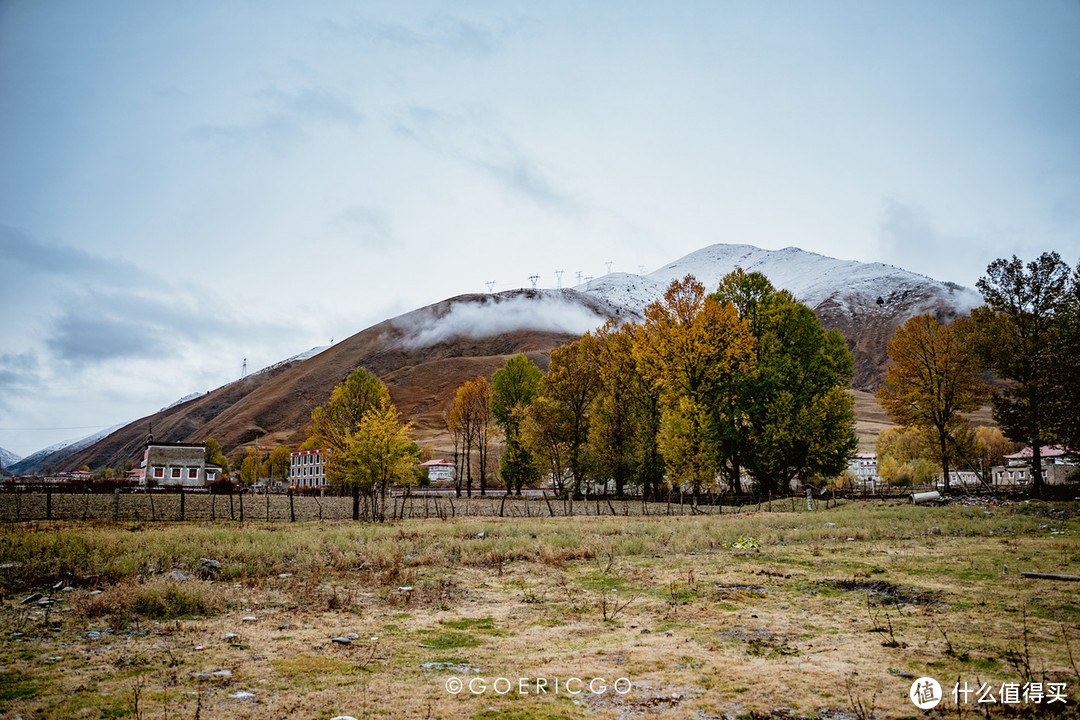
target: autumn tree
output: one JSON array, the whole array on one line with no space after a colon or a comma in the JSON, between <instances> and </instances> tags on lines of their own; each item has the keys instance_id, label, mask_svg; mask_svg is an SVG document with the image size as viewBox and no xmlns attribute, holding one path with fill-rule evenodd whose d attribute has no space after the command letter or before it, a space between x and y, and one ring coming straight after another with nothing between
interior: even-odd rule
<instances>
[{"instance_id":1,"label":"autumn tree","mask_svg":"<svg viewBox=\"0 0 1080 720\"><path fill-rule=\"evenodd\" d=\"M734 376L752 371L754 339L732 304L722 304L714 297L706 296L703 285L690 275L672 282L662 299L647 306L635 353L643 365L652 364L659 371L652 381L661 386L666 413L680 412L679 407L694 407L694 417L705 423L692 436L701 446L687 449L686 456L703 460L690 482L696 503L701 486L713 483L715 470L723 465L727 458L715 456L721 447L717 442L719 427L724 424L723 414L728 407L723 397ZM688 398L690 405L680 404L683 397Z\"/></svg>"},{"instance_id":2,"label":"autumn tree","mask_svg":"<svg viewBox=\"0 0 1080 720\"><path fill-rule=\"evenodd\" d=\"M279 446L271 450L267 459L267 474L272 485L276 481L284 483L288 480L291 462L291 448L288 446Z\"/></svg>"},{"instance_id":3,"label":"autumn tree","mask_svg":"<svg viewBox=\"0 0 1080 720\"><path fill-rule=\"evenodd\" d=\"M534 401L544 373L522 353L508 359L503 367L493 374L491 384L491 408L494 420L502 432L505 443L505 450L500 461L500 470L508 495L513 488L519 496L523 485L537 481L539 474L535 459L523 441L523 424L526 411Z\"/></svg>"},{"instance_id":4,"label":"autumn tree","mask_svg":"<svg viewBox=\"0 0 1080 720\"><path fill-rule=\"evenodd\" d=\"M413 469L419 460L419 448L409 435L409 427L402 423L396 407L389 403L381 403L364 414L356 431L349 435L342 467L347 484L356 488L368 504L364 515L371 519L384 519L387 495L392 485L410 487L418 479Z\"/></svg>"},{"instance_id":5,"label":"autumn tree","mask_svg":"<svg viewBox=\"0 0 1080 720\"><path fill-rule=\"evenodd\" d=\"M473 450L477 456L481 495L486 494L490 445L490 439L493 423L491 399L491 385L485 377L479 376L474 379L463 383L457 390L446 417L448 428L460 439L464 462L466 491L468 498L472 496L473 479L472 468ZM460 482L456 492L460 496Z\"/></svg>"},{"instance_id":6,"label":"autumn tree","mask_svg":"<svg viewBox=\"0 0 1080 720\"><path fill-rule=\"evenodd\" d=\"M573 481L573 487L567 489L572 496L583 488L591 473L591 455L588 441L593 402L599 388L599 379L595 357L597 340L589 334L579 340L552 350L548 370L539 387L536 399L526 414L526 443L540 456L546 459L557 487L562 483L564 471L568 471Z\"/></svg>"},{"instance_id":7,"label":"autumn tree","mask_svg":"<svg viewBox=\"0 0 1080 720\"><path fill-rule=\"evenodd\" d=\"M353 520L360 520L360 500L361 488L355 481L356 475L346 467L346 456L349 450L350 439L358 432L365 416L373 411L383 409L391 404L388 390L382 381L364 369L358 368L348 375L346 379L334 388L327 403L312 411L311 422L307 428L308 440L305 444L326 449L325 471L328 482L351 491L353 502Z\"/></svg>"},{"instance_id":8,"label":"autumn tree","mask_svg":"<svg viewBox=\"0 0 1080 720\"><path fill-rule=\"evenodd\" d=\"M249 447L246 451L241 464L240 475L242 482L248 485L254 485L258 480L261 468L261 455L259 451L256 447Z\"/></svg>"},{"instance_id":9,"label":"autumn tree","mask_svg":"<svg viewBox=\"0 0 1080 720\"><path fill-rule=\"evenodd\" d=\"M991 263L977 285L987 304L971 312L978 328L978 346L982 359L1008 384L993 395L993 416L1008 437L1026 442L1033 448L1032 477L1036 493L1042 491L1044 482L1041 464L1041 447L1059 440L1061 427L1057 417L1061 409L1059 403L1063 388L1075 373L1075 356L1066 359L1060 356L1069 343L1063 342L1070 301L1070 269L1055 252L1048 252L1026 265L1014 255L1011 260L999 259ZM1069 411L1075 415L1075 406Z\"/></svg>"},{"instance_id":10,"label":"autumn tree","mask_svg":"<svg viewBox=\"0 0 1080 720\"><path fill-rule=\"evenodd\" d=\"M222 477L227 477L229 473L229 464L227 459L219 442L212 438L208 438L204 444L204 459L206 463L220 466L222 469Z\"/></svg>"},{"instance_id":11,"label":"autumn tree","mask_svg":"<svg viewBox=\"0 0 1080 720\"><path fill-rule=\"evenodd\" d=\"M971 322L963 317L944 326L927 313L911 318L898 328L888 347L890 363L886 370L885 384L876 395L894 422L928 431L933 434L936 459L941 468L945 492L949 490L950 479L949 472L950 460L955 457L956 433L965 429L967 422L960 413L976 411L989 395L989 389L979 376L980 366L969 343Z\"/></svg>"}]
</instances>

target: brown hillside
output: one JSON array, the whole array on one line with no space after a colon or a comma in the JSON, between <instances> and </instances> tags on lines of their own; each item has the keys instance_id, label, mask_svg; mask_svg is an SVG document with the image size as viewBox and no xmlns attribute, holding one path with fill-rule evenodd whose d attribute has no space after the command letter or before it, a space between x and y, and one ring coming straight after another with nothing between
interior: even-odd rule
<instances>
[{"instance_id":1,"label":"brown hillside","mask_svg":"<svg viewBox=\"0 0 1080 720\"><path fill-rule=\"evenodd\" d=\"M483 305L507 300L552 299L553 293L514 291L496 296L467 295L453 298L375 325L306 360L287 363L256 374L127 425L93 445L60 460L46 458L44 462L58 470L88 467L120 466L130 460L138 462L150 427L156 439L171 442L201 442L210 437L219 441L227 454L258 439L267 445L287 444L294 447L303 442L312 409L326 401L334 387L356 368L364 367L385 381L397 408L413 423L416 437L422 444L443 441L442 412L460 384L480 374L489 376L515 354L524 353L544 369L550 349L578 338L576 333L529 329L503 331L482 338L452 336L429 345L413 344L418 330L437 328L454 307ZM555 296L554 302L569 304L595 314L597 325L617 313L604 303L568 289Z\"/></svg>"}]
</instances>

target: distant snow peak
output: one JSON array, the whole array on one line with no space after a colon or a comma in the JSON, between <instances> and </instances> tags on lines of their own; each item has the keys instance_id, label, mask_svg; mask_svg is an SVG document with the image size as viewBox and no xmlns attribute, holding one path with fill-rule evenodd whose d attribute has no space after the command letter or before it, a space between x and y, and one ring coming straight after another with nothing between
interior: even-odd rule
<instances>
[{"instance_id":1,"label":"distant snow peak","mask_svg":"<svg viewBox=\"0 0 1080 720\"><path fill-rule=\"evenodd\" d=\"M20 465L26 465L63 450L69 451L69 455L90 446L124 426L127 423L121 423L98 432L78 439L62 441L34 453L20 460Z\"/></svg>"},{"instance_id":2,"label":"distant snow peak","mask_svg":"<svg viewBox=\"0 0 1080 720\"><path fill-rule=\"evenodd\" d=\"M7 468L11 465L21 460L21 456L0 446L0 466Z\"/></svg>"},{"instance_id":3,"label":"distant snow peak","mask_svg":"<svg viewBox=\"0 0 1080 720\"><path fill-rule=\"evenodd\" d=\"M737 268L765 275L776 288L789 290L801 302L813 308L828 300L835 301L840 297L861 300L855 304L863 305L868 297L874 304L879 296L886 302L890 299L912 299L913 293L928 308L939 298L945 298L962 313L983 303L977 292L951 283L946 283L887 264L840 260L794 247L773 251L742 244L714 244L689 254L644 277L619 273L604 276L576 289L640 312L645 306L661 297L671 281L690 275L705 284L707 291L714 291L723 277Z\"/></svg>"}]
</instances>

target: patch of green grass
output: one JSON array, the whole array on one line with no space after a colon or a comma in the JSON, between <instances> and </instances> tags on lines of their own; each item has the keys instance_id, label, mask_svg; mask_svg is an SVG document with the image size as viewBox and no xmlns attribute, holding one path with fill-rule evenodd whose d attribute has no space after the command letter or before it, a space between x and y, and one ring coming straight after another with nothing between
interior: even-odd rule
<instances>
[{"instance_id":1,"label":"patch of green grass","mask_svg":"<svg viewBox=\"0 0 1080 720\"><path fill-rule=\"evenodd\" d=\"M35 679L19 671L12 671L0 672L0 701L9 701L24 698L29 698L38 695L41 690Z\"/></svg>"},{"instance_id":2,"label":"patch of green grass","mask_svg":"<svg viewBox=\"0 0 1080 720\"><path fill-rule=\"evenodd\" d=\"M443 632L432 635L426 635L423 644L432 646L433 648L442 650L458 648L475 647L484 643L484 641L469 633L459 632Z\"/></svg>"},{"instance_id":3,"label":"patch of green grass","mask_svg":"<svg viewBox=\"0 0 1080 720\"><path fill-rule=\"evenodd\" d=\"M497 628L492 617L485 617L483 618L466 618L458 620L444 620L439 623L454 630L476 630L486 635L502 637L511 634L504 628Z\"/></svg>"},{"instance_id":4,"label":"patch of green grass","mask_svg":"<svg viewBox=\"0 0 1080 720\"><path fill-rule=\"evenodd\" d=\"M496 709L492 707L487 708L471 716L471 720L573 720L584 717L583 711L578 709L554 708L544 706L520 708L522 707Z\"/></svg>"}]
</instances>

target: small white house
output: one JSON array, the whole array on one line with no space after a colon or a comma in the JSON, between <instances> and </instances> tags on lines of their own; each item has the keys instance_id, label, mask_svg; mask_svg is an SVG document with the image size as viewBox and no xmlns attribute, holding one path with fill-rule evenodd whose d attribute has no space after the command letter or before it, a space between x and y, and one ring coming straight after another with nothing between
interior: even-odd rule
<instances>
[{"instance_id":1,"label":"small white house","mask_svg":"<svg viewBox=\"0 0 1080 720\"><path fill-rule=\"evenodd\" d=\"M454 481L455 468L454 464L441 459L437 459L421 463L421 467L427 467L429 482L432 486L439 485L453 485Z\"/></svg>"}]
</instances>

